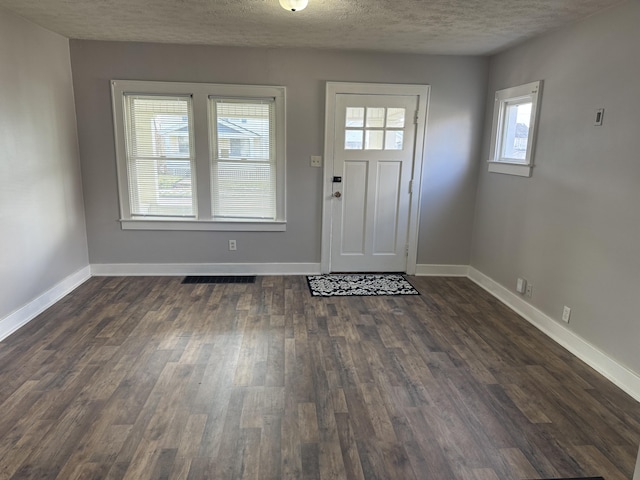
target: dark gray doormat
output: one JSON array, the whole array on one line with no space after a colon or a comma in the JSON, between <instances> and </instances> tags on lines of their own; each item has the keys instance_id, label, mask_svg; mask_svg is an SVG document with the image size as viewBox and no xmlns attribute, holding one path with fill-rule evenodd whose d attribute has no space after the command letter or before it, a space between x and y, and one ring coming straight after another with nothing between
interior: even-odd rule
<instances>
[{"instance_id":1,"label":"dark gray doormat","mask_svg":"<svg viewBox=\"0 0 640 480\"><path fill-rule=\"evenodd\" d=\"M328 274L326 275L311 275L307 277L309 288L312 296L321 296L325 297L336 296L367 296L390 295L419 295L419 293L401 274Z\"/></svg>"},{"instance_id":2,"label":"dark gray doormat","mask_svg":"<svg viewBox=\"0 0 640 480\"><path fill-rule=\"evenodd\" d=\"M255 283L256 276L186 276L182 282L182 284L232 284L230 283L242 284Z\"/></svg>"},{"instance_id":3,"label":"dark gray doormat","mask_svg":"<svg viewBox=\"0 0 640 480\"><path fill-rule=\"evenodd\" d=\"M604 480L604 478L602 477L577 477L573 478L563 478L549 479L545 479L548 480Z\"/></svg>"}]
</instances>

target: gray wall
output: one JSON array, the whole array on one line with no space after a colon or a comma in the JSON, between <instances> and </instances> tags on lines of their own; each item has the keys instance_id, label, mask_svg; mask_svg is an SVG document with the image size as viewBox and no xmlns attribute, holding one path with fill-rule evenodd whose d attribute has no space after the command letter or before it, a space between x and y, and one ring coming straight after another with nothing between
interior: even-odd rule
<instances>
[{"instance_id":1,"label":"gray wall","mask_svg":"<svg viewBox=\"0 0 640 480\"><path fill-rule=\"evenodd\" d=\"M0 191L0 320L59 283L67 276L88 265L86 238L68 40L0 9L0 177L2 184Z\"/></svg>"},{"instance_id":2,"label":"gray wall","mask_svg":"<svg viewBox=\"0 0 640 480\"><path fill-rule=\"evenodd\" d=\"M419 263L440 264L468 264L479 147L481 139L486 89L487 59L479 58L332 52L312 50L260 49L81 41L70 41L85 196L90 262L97 263L320 262L322 170L309 166L309 155L323 155L325 81L423 83L432 85L420 230ZM123 231L119 227L114 145L109 83L111 79L283 85L287 87L287 231L277 233L171 232ZM227 239L238 239L238 252L228 252Z\"/></svg>"},{"instance_id":3,"label":"gray wall","mask_svg":"<svg viewBox=\"0 0 640 480\"><path fill-rule=\"evenodd\" d=\"M559 322L564 304L573 308L568 328L634 371L640 373L638 302L640 290L640 97L638 90L640 75L640 2L630 1L573 26L536 39L492 58L482 159L488 159L493 94L495 90L537 80L544 80L540 120L533 175L530 179L490 173L483 164L479 180L471 265L513 291L518 275L533 283L532 304ZM593 126L596 108L605 108L604 126Z\"/></svg>"}]
</instances>

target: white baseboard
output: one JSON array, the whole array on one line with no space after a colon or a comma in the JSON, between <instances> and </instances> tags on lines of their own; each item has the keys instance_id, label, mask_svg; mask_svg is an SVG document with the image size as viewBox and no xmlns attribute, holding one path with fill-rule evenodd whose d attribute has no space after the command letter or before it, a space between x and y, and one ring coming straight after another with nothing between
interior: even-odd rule
<instances>
[{"instance_id":1,"label":"white baseboard","mask_svg":"<svg viewBox=\"0 0 640 480\"><path fill-rule=\"evenodd\" d=\"M418 264L416 267L416 276L439 276L462 277L468 277L469 266L465 265L444 265L422 264Z\"/></svg>"},{"instance_id":2,"label":"white baseboard","mask_svg":"<svg viewBox=\"0 0 640 480\"><path fill-rule=\"evenodd\" d=\"M54 286L37 297L22 307L0 320L0 341L3 340L33 319L86 281L91 277L90 267L86 266L68 276Z\"/></svg>"},{"instance_id":3,"label":"white baseboard","mask_svg":"<svg viewBox=\"0 0 640 480\"><path fill-rule=\"evenodd\" d=\"M185 275L304 275L320 273L320 263L219 263L217 264L91 264L91 273L95 276L162 276Z\"/></svg>"},{"instance_id":4,"label":"white baseboard","mask_svg":"<svg viewBox=\"0 0 640 480\"><path fill-rule=\"evenodd\" d=\"M474 268L469 266L469 278L517 313L541 331L608 379L635 399L640 402L640 376L619 363L602 351L560 323L534 307L508 289Z\"/></svg>"}]
</instances>

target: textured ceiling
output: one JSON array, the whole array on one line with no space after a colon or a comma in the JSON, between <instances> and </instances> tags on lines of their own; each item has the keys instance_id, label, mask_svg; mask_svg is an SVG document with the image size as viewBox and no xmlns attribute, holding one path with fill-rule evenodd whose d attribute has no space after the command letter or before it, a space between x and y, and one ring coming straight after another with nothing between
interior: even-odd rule
<instances>
[{"instance_id":1,"label":"textured ceiling","mask_svg":"<svg viewBox=\"0 0 640 480\"><path fill-rule=\"evenodd\" d=\"M304 11L293 13L282 10L277 0L0 0L0 6L69 38L82 39L238 46L287 47L303 47L443 54L489 54L541 33L573 22L620 2L620 0L312 0Z\"/></svg>"}]
</instances>

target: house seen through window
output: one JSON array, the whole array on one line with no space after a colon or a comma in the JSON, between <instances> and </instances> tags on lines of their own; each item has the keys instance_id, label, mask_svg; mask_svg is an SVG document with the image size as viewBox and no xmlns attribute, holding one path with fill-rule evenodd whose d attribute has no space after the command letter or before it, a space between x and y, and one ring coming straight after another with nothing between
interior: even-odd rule
<instances>
[{"instance_id":1,"label":"house seen through window","mask_svg":"<svg viewBox=\"0 0 640 480\"><path fill-rule=\"evenodd\" d=\"M232 229L219 226L232 221L238 229L255 229L240 225L245 222L256 224L284 223L284 87L252 87L113 81L113 87L118 169L123 228L151 228L134 222L155 222L157 228L194 228L190 222L201 224L194 229ZM126 86L145 87L149 93L127 93ZM207 110L207 122L193 120L204 117L193 112ZM265 228L258 225L254 225L257 230ZM201 152L210 152L206 158Z\"/></svg>"},{"instance_id":2,"label":"house seen through window","mask_svg":"<svg viewBox=\"0 0 640 480\"><path fill-rule=\"evenodd\" d=\"M126 139L128 190L131 214L141 216L193 216L195 212L191 180L193 167L189 124L191 101L190 97L155 97L139 95L129 95L125 97L126 111Z\"/></svg>"}]
</instances>

